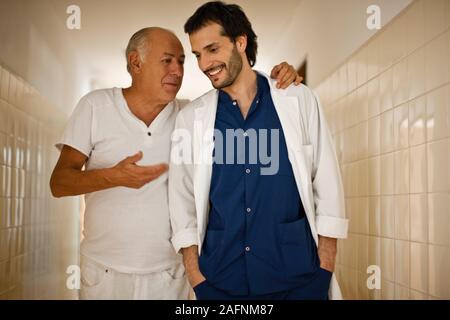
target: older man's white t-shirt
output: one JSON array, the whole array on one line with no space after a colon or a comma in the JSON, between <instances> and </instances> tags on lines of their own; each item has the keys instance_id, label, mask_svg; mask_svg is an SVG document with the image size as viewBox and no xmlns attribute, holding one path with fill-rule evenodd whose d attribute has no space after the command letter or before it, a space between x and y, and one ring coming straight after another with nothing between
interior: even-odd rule
<instances>
[{"instance_id":1,"label":"older man's white t-shirt","mask_svg":"<svg viewBox=\"0 0 450 320\"><path fill-rule=\"evenodd\" d=\"M85 195L84 238L81 244L81 254L115 270L128 273L148 273L161 271L180 263L180 256L175 253L170 241L171 235L167 189L168 175L167 173L138 190L124 187L117 187ZM115 88L95 91L83 97L80 101L71 117L61 140L56 146L61 149L64 144L78 150L89 158L86 164L86 170L112 167L125 158L135 154L139 151L143 151L143 159L137 163L141 165L149 165L169 162L171 137L180 103L175 101L166 106L149 127L131 112L122 93L122 89Z\"/></svg>"}]
</instances>

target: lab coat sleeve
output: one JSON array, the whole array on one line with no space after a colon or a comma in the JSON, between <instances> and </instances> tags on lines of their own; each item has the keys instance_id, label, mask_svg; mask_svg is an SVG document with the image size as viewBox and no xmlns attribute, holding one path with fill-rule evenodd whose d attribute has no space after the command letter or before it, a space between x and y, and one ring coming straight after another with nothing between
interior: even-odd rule
<instances>
[{"instance_id":1,"label":"lab coat sleeve","mask_svg":"<svg viewBox=\"0 0 450 320\"><path fill-rule=\"evenodd\" d=\"M172 234L171 242L177 253L183 248L189 247L193 245L198 245L197 226L197 222L193 183L193 172L194 166L192 158L192 133L186 125L182 110L178 115L174 132L172 136L172 144L171 157L169 167L169 180L168 184L169 194L169 205Z\"/></svg>"},{"instance_id":2,"label":"lab coat sleeve","mask_svg":"<svg viewBox=\"0 0 450 320\"><path fill-rule=\"evenodd\" d=\"M348 220L345 216L345 205L344 194L339 165L334 147L332 141L331 135L328 129L320 101L317 95L312 92L311 99L312 108L310 112L308 126L309 134L313 148L312 184L316 216L316 227L319 235L334 238L346 238L348 231Z\"/></svg>"}]
</instances>

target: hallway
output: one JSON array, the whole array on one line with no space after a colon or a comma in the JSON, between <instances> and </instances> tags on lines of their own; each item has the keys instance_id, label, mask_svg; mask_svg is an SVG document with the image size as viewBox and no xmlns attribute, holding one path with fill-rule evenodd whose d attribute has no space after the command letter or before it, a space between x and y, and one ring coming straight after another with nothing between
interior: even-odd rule
<instances>
[{"instance_id":1,"label":"hallway","mask_svg":"<svg viewBox=\"0 0 450 320\"><path fill-rule=\"evenodd\" d=\"M268 73L275 64L286 61L298 68L307 61L306 83L320 98L334 142L344 183L347 217L350 221L348 239L338 241L338 253L335 273L345 299L358 300L450 299L450 125L450 0L377 0L381 12L381 30L371 30L365 25L370 15L366 10L372 3L367 0L289 0L277 1L235 0L247 13L258 36L258 58L255 69ZM130 86L130 78L126 69L125 48L131 35L142 27L155 25L171 29L182 42L186 56L184 82L177 99L192 100L211 89L211 84L198 67L187 36L182 28L185 21L204 1L131 1L81 0L76 3L80 11L80 29L69 29L75 11L67 10L73 2L65 0L0 0L0 299L78 299L78 293L71 285L71 275L78 266L84 206L83 197L52 198L48 181L60 153L55 146L78 100L87 93L100 88Z\"/></svg>"}]
</instances>

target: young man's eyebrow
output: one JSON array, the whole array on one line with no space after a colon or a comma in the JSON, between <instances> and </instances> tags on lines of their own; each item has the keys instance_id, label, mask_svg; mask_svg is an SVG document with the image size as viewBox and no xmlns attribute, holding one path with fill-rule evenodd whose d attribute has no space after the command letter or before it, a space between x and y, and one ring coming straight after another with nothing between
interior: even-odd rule
<instances>
[{"instance_id":1,"label":"young man's eyebrow","mask_svg":"<svg viewBox=\"0 0 450 320\"><path fill-rule=\"evenodd\" d=\"M214 42L204 47L203 50L206 50L211 48L212 46L220 44L218 42ZM196 51L192 51L193 54L198 54L198 52Z\"/></svg>"}]
</instances>

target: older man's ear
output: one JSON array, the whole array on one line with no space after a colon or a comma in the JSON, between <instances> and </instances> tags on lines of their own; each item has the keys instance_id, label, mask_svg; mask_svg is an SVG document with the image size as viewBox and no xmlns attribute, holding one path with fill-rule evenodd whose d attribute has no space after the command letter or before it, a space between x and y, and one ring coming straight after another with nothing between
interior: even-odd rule
<instances>
[{"instance_id":1,"label":"older man's ear","mask_svg":"<svg viewBox=\"0 0 450 320\"><path fill-rule=\"evenodd\" d=\"M297 86L300 85L303 79L297 72L294 67L286 62L282 62L274 67L271 72L270 78L277 80L277 89L285 89L293 83Z\"/></svg>"}]
</instances>

